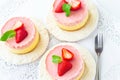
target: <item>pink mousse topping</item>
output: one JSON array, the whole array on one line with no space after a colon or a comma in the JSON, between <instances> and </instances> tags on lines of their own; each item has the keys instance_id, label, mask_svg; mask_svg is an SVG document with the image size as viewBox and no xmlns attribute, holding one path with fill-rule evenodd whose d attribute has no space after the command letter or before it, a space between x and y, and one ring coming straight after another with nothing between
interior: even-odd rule
<instances>
[{"instance_id":1,"label":"pink mousse topping","mask_svg":"<svg viewBox=\"0 0 120 80\"><path fill-rule=\"evenodd\" d=\"M53 13L57 22L63 25L69 26L73 26L81 22L85 19L88 14L88 9L84 1L85 0L81 0L81 8L80 9L75 11L71 11L71 13L69 17L66 17L65 12L61 13L57 13L53 11Z\"/></svg>"},{"instance_id":2,"label":"pink mousse topping","mask_svg":"<svg viewBox=\"0 0 120 80\"><path fill-rule=\"evenodd\" d=\"M56 47L52 50L51 50L47 56L46 61L46 68L48 72L52 77L54 80L73 80L78 77L83 69L83 66L84 64L80 54L78 51L78 50L71 46L67 45L61 45ZM73 53L74 53L74 57L73 60L70 61L70 62L73 66L72 67L68 72L61 76L59 76L57 72L58 72L58 64L53 63L52 60L52 55L57 55L62 57L62 48L65 48L69 50Z\"/></svg>"},{"instance_id":3,"label":"pink mousse topping","mask_svg":"<svg viewBox=\"0 0 120 80\"><path fill-rule=\"evenodd\" d=\"M12 30L14 25L19 21L23 23L26 31L28 32L28 36L21 42L20 43L16 43L15 38L15 37L11 39L7 40L7 42L6 42L8 46L9 46L16 49L20 49L30 45L31 43L31 41L32 43L35 37L35 32L36 32L34 23L29 19L24 17L15 17L11 19L6 22L6 23L1 30L2 34L3 33L9 30Z\"/></svg>"}]
</instances>

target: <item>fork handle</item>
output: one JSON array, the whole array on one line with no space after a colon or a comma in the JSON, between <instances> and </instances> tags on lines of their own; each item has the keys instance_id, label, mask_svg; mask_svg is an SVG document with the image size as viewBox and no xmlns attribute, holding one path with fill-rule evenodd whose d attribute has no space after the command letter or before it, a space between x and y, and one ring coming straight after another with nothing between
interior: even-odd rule
<instances>
[{"instance_id":1,"label":"fork handle","mask_svg":"<svg viewBox=\"0 0 120 80\"><path fill-rule=\"evenodd\" d=\"M100 61L99 63L100 55L97 56L97 60L96 71L96 80L100 80L99 73L99 65Z\"/></svg>"}]
</instances>

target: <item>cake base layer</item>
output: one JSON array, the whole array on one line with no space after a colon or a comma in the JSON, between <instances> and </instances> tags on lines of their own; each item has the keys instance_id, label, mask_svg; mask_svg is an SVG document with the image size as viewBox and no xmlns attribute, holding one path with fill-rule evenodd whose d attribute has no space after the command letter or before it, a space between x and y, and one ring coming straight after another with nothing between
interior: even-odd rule
<instances>
[{"instance_id":1,"label":"cake base layer","mask_svg":"<svg viewBox=\"0 0 120 80\"><path fill-rule=\"evenodd\" d=\"M87 23L89 16L89 12L84 19L83 20L83 21L73 26L66 26L61 24L57 22L56 22L59 27L64 30L71 31L73 31L81 29L83 27L85 27L83 26Z\"/></svg>"}]
</instances>

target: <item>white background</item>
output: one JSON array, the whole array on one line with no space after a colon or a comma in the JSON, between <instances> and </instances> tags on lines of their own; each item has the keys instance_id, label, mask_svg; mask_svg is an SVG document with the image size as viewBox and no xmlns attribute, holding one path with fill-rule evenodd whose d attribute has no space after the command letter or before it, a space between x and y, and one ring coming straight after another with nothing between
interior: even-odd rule
<instances>
[{"instance_id":1,"label":"white background","mask_svg":"<svg viewBox=\"0 0 120 80\"><path fill-rule=\"evenodd\" d=\"M120 27L119 21L120 15L120 11L119 7L120 7L119 3L120 1L118 0L94 0L94 1L101 12L105 13L106 15L103 14L103 19L101 19L103 22L101 22L102 26L95 31L88 37L85 39L78 42L78 44L83 46L89 50L92 54L94 58L96 57L94 49L94 38L96 34L100 31L104 33L105 40L104 43L104 50L101 56L101 79L104 80L120 80L119 73L120 75L120 58L119 60L120 54L120 46L118 45L119 43L119 31L120 33L119 25ZM17 16L21 16L32 17L40 19L45 25L46 21L46 17L49 11L49 10L52 6L53 0L1 0L0 5L0 22L1 28L5 21L12 17ZM38 70L38 65L39 61L37 61L33 63L25 65L18 66L7 63L0 59L0 79L3 80L37 80L38 78L37 72ZM49 48L50 47L60 42L52 37ZM116 17L112 19L111 17L115 17L114 16ZM117 33L115 34L113 36L113 33ZM101 16L99 17L101 18ZM113 21L115 22L112 22ZM107 23L104 23L105 22ZM105 27L102 27L103 26ZM107 27L109 28L106 28Z\"/></svg>"}]
</instances>

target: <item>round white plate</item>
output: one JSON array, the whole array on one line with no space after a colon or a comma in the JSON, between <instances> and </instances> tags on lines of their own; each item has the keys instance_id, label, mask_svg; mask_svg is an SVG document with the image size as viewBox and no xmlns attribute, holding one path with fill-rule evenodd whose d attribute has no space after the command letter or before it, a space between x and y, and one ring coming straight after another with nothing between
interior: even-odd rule
<instances>
[{"instance_id":1,"label":"round white plate","mask_svg":"<svg viewBox=\"0 0 120 80\"><path fill-rule=\"evenodd\" d=\"M49 52L50 51L56 47L56 46L63 45L69 45L74 47L80 52L85 64L85 71L81 78L81 80L94 80L96 72L96 65L95 61L90 52L86 49L82 47L77 44L73 43L62 43L58 44L53 47L46 52L41 59L39 65L39 80L52 80L50 76L46 70L46 67L45 62L46 58Z\"/></svg>"},{"instance_id":2,"label":"round white plate","mask_svg":"<svg viewBox=\"0 0 120 80\"><path fill-rule=\"evenodd\" d=\"M53 17L51 10L48 16L47 23L47 28L50 33L56 38L61 41L68 41L72 42L80 40L85 38L89 36L96 28L98 23L99 15L97 8L91 0L86 0L86 1L88 8L90 16L88 21L84 27L83 28L76 31L66 31L59 28L56 23L54 19L54 15Z\"/></svg>"},{"instance_id":3,"label":"round white plate","mask_svg":"<svg viewBox=\"0 0 120 80\"><path fill-rule=\"evenodd\" d=\"M32 19L35 24L37 28L39 33L40 33L40 42L39 43L34 50L26 54L21 55L15 54L11 52L7 49L7 47L4 42L0 42L0 58L1 58L7 62L9 63L18 65L23 64L29 63L34 61L38 59L45 51L49 43L49 36L48 32L44 27L42 23L36 19Z\"/></svg>"}]
</instances>

